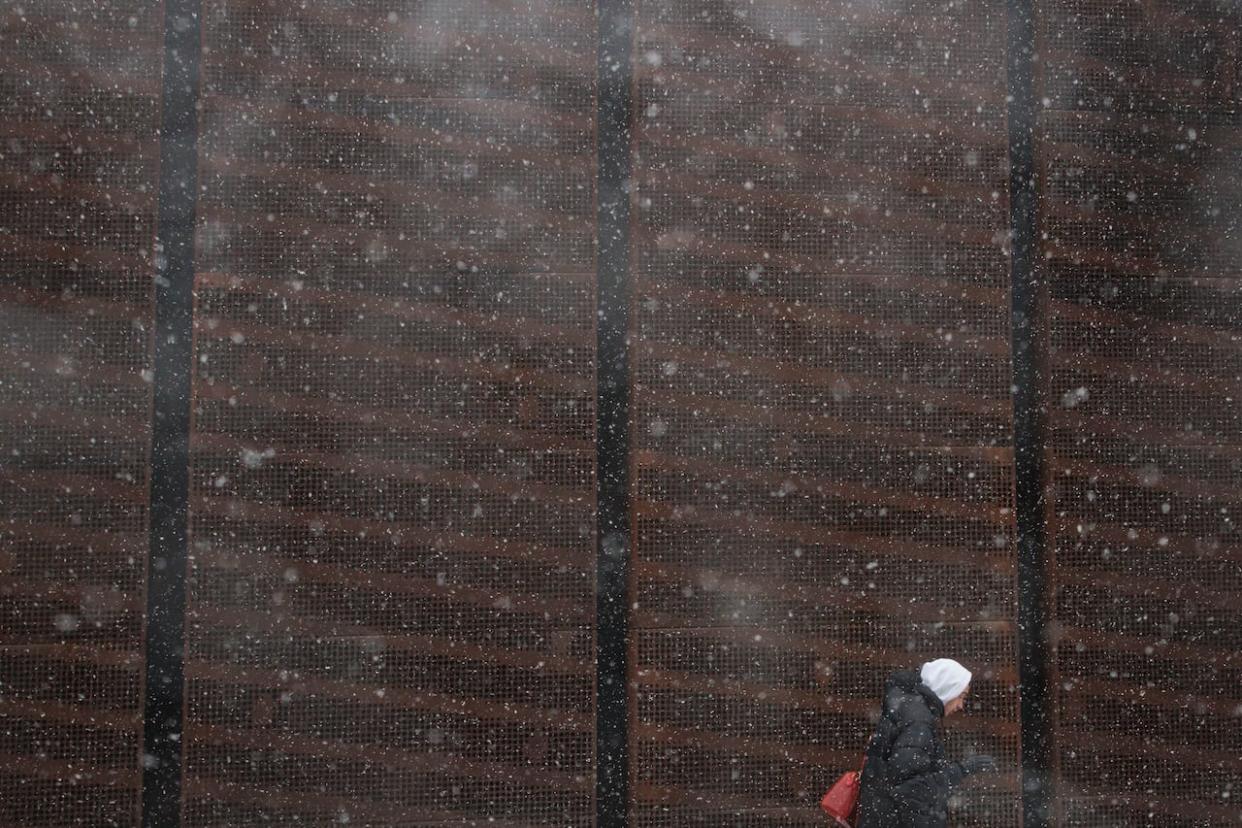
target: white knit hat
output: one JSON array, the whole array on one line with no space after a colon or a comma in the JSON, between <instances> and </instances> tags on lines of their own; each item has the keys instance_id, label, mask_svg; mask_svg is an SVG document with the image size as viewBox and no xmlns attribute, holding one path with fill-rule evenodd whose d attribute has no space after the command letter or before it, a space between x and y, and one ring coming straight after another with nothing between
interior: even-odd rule
<instances>
[{"instance_id":1,"label":"white knit hat","mask_svg":"<svg viewBox=\"0 0 1242 828\"><path fill-rule=\"evenodd\" d=\"M971 683L972 673L955 660L943 658L928 662L922 665L920 675L922 682L930 688L943 703L947 703L962 694Z\"/></svg>"}]
</instances>

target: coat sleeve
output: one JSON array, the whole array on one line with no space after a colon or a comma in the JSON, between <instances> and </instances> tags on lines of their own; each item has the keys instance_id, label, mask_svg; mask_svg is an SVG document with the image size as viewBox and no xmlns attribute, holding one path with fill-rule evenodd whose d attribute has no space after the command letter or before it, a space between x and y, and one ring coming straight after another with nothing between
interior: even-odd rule
<instances>
[{"instance_id":1,"label":"coat sleeve","mask_svg":"<svg viewBox=\"0 0 1242 828\"><path fill-rule=\"evenodd\" d=\"M936 738L931 726L917 721L904 728L895 741L888 762L888 780L896 798L909 804L931 808L942 807L951 789L959 784L965 775L959 763L936 757Z\"/></svg>"}]
</instances>

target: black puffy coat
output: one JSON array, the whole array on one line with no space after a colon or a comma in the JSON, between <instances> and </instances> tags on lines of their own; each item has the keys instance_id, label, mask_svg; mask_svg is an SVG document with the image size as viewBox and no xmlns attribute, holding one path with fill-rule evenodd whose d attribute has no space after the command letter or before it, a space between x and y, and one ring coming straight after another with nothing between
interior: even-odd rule
<instances>
[{"instance_id":1,"label":"black puffy coat","mask_svg":"<svg viewBox=\"0 0 1242 828\"><path fill-rule=\"evenodd\" d=\"M944 714L943 702L922 682L916 671L903 671L892 674L886 682L882 716L866 753L866 760L862 775L857 828L945 828L947 821L947 803L951 789L961 782L965 774L960 764L946 759L937 728Z\"/></svg>"}]
</instances>

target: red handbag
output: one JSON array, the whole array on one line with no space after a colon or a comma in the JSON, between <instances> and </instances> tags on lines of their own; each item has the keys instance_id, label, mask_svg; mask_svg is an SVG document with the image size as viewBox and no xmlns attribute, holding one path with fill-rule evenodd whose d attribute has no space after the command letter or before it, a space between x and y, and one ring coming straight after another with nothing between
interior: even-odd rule
<instances>
[{"instance_id":1,"label":"red handbag","mask_svg":"<svg viewBox=\"0 0 1242 828\"><path fill-rule=\"evenodd\" d=\"M821 807L836 824L845 828L853 828L856 820L861 781L861 768L857 771L850 771L843 774L824 795L821 801Z\"/></svg>"}]
</instances>

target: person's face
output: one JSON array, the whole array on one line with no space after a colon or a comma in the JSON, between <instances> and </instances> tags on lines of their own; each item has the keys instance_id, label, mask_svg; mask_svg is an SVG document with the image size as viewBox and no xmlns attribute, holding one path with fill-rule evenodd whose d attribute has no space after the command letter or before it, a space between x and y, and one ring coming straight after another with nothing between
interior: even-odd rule
<instances>
[{"instance_id":1,"label":"person's face","mask_svg":"<svg viewBox=\"0 0 1242 828\"><path fill-rule=\"evenodd\" d=\"M968 687L958 696L945 704L945 717L950 716L962 710L966 699L970 691L970 687Z\"/></svg>"}]
</instances>

